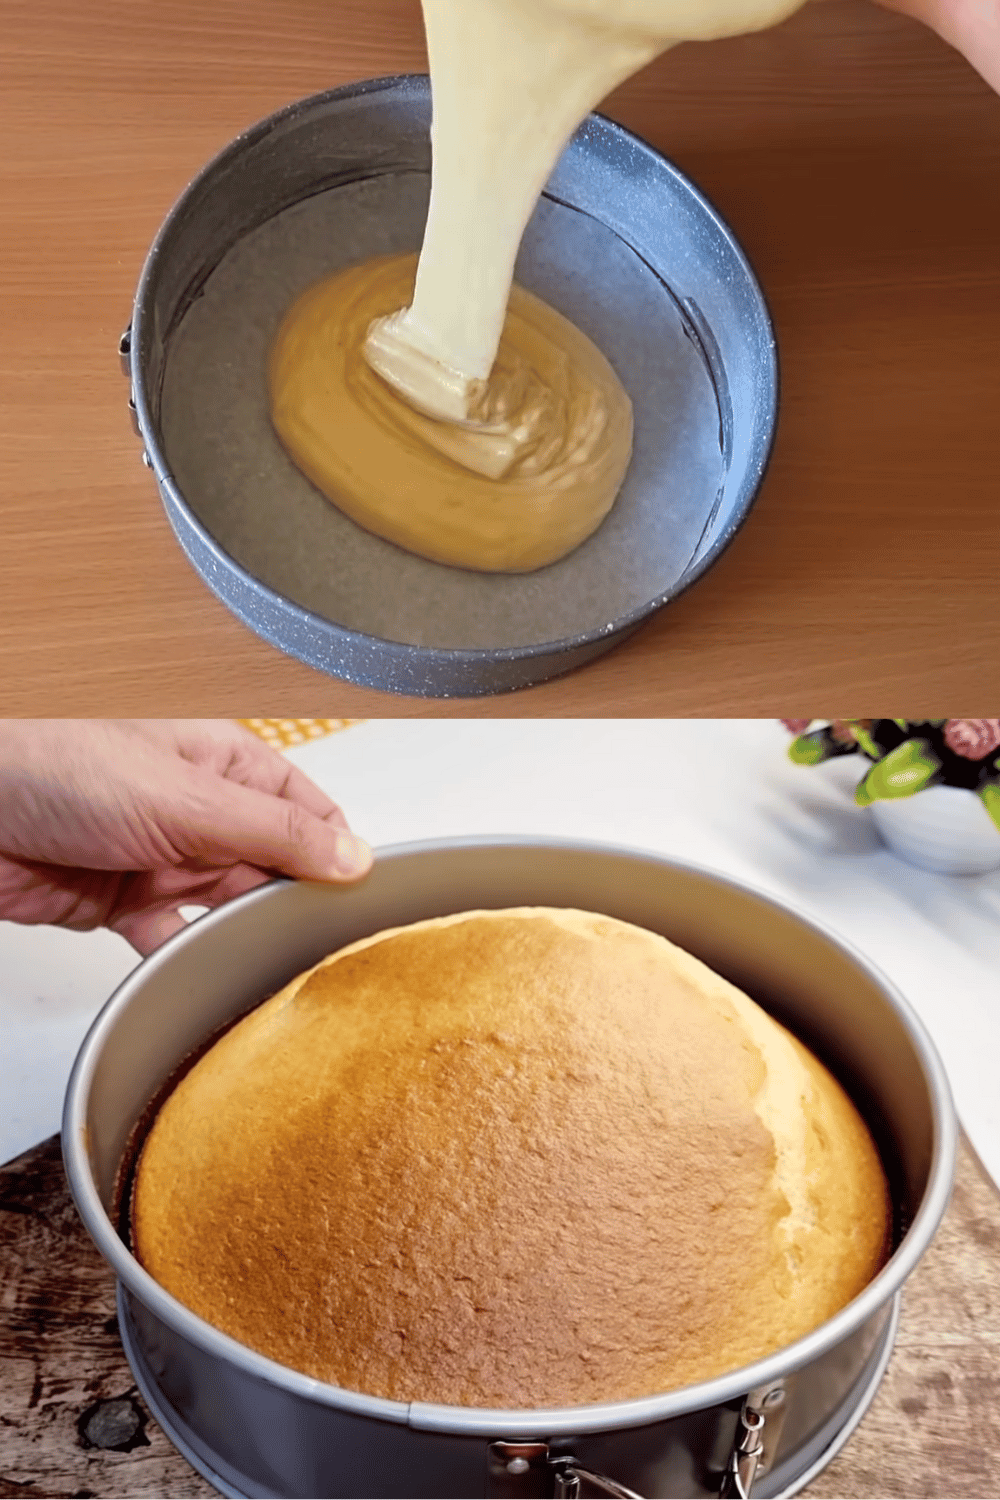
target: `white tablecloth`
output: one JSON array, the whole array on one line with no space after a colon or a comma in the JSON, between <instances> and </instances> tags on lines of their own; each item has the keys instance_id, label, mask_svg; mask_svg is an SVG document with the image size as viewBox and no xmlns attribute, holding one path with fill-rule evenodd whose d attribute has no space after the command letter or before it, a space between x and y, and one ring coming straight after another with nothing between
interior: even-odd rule
<instances>
[{"instance_id":1,"label":"white tablecloth","mask_svg":"<svg viewBox=\"0 0 1000 1500\"><path fill-rule=\"evenodd\" d=\"M472 833L526 833L589 838L660 851L718 869L783 898L849 938L891 976L921 1015L945 1060L964 1127L993 1180L1000 1184L1000 876L944 877L913 869L884 850L866 813L854 807L851 795L856 763L848 759L817 768L794 767L785 757L788 735L773 721L476 721L373 721L286 753L343 805L354 828L375 844ZM0 924L0 1025L4 1039L0 1083L0 1161L57 1130L63 1089L76 1048L99 1005L137 960L125 943L107 933L80 935Z\"/></svg>"}]
</instances>

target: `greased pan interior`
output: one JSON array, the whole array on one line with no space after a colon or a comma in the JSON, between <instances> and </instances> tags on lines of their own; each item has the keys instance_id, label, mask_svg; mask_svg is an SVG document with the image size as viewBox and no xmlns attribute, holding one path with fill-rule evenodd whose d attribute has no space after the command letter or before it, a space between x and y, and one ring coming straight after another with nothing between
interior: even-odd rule
<instances>
[{"instance_id":1,"label":"greased pan interior","mask_svg":"<svg viewBox=\"0 0 1000 1500\"><path fill-rule=\"evenodd\" d=\"M611 121L592 115L567 148L527 229L517 278L576 322L610 358L632 399L637 423L633 461L617 504L599 531L566 559L530 575L485 575L426 562L364 531L332 507L292 465L269 425L265 381L266 352L285 310L304 288L327 273L374 255L420 248L429 189L429 91L426 78L405 76L352 86L294 104L234 141L191 185L165 222L142 273L128 349L137 419L171 524L193 565L218 596L258 634L315 667L355 682L413 695L472 695L510 690L565 672L606 651L703 574L734 536L751 506L769 457L777 410L777 363L773 331L761 291L734 237L700 193L657 152Z\"/></svg>"}]
</instances>

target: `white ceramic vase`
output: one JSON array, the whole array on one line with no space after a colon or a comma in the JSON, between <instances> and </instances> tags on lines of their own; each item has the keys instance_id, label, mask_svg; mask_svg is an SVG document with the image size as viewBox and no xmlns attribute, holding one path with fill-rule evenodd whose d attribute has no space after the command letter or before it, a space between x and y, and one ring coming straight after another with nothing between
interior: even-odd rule
<instances>
[{"instance_id":1,"label":"white ceramic vase","mask_svg":"<svg viewBox=\"0 0 1000 1500\"><path fill-rule=\"evenodd\" d=\"M892 851L913 865L935 872L956 875L983 874L1000 868L1000 834L977 794L966 789L937 785L908 797L875 801L869 809L884 841Z\"/></svg>"}]
</instances>

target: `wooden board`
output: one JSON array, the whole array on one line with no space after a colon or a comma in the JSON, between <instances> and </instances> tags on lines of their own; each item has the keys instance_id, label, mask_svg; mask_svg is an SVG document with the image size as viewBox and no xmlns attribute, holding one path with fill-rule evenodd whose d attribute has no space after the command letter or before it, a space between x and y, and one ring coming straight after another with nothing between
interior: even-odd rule
<instances>
[{"instance_id":1,"label":"wooden board","mask_svg":"<svg viewBox=\"0 0 1000 1500\"><path fill-rule=\"evenodd\" d=\"M144 1408L118 1342L113 1277L80 1224L65 1182L57 1137L0 1168L0 1497L198 1497L216 1493L175 1451ZM985 1497L997 1496L1000 1460L1000 1199L963 1146L954 1198L936 1240L907 1286L897 1348L874 1404L843 1452L803 1494L814 1497Z\"/></svg>"},{"instance_id":2,"label":"wooden board","mask_svg":"<svg viewBox=\"0 0 1000 1500\"><path fill-rule=\"evenodd\" d=\"M676 49L617 92L606 109L666 152L705 190L745 244L774 312L783 367L782 418L773 462L752 519L714 571L617 652L571 677L523 693L476 702L477 714L544 716L878 712L889 701L911 715L936 711L944 700L984 714L1000 637L996 600L998 499L997 351L1000 333L1000 101L962 59L927 31L864 0L824 0L763 35ZM5 0L2 30L0 360L0 667L6 713L281 714L291 706L317 715L468 714L470 704L396 698L339 683L284 657L237 622L196 577L175 543L129 425L117 351L145 252L173 199L207 159L246 126L292 99L351 80L427 66L416 0Z\"/></svg>"}]
</instances>

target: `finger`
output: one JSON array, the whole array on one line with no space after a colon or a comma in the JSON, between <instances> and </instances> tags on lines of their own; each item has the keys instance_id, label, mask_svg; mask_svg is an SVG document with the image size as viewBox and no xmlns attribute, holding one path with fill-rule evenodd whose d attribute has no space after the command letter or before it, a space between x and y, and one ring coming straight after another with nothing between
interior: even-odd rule
<instances>
[{"instance_id":1,"label":"finger","mask_svg":"<svg viewBox=\"0 0 1000 1500\"><path fill-rule=\"evenodd\" d=\"M348 822L341 808L307 776L298 768L286 761L280 753L261 744L267 758L253 761L248 767L249 775L244 784L297 804L310 814L327 822L332 826L347 829Z\"/></svg>"},{"instance_id":2,"label":"finger","mask_svg":"<svg viewBox=\"0 0 1000 1500\"><path fill-rule=\"evenodd\" d=\"M311 814L339 827L348 828L347 820L340 807L305 774L246 728L232 721L222 720L153 721L148 733L162 743L170 743L191 763L217 771L219 775L262 792L296 802Z\"/></svg>"},{"instance_id":3,"label":"finger","mask_svg":"<svg viewBox=\"0 0 1000 1500\"><path fill-rule=\"evenodd\" d=\"M133 913L143 910L178 908L188 905L220 905L275 878L272 873L239 861L231 866L165 867L146 872L138 872L124 878L115 910L118 914Z\"/></svg>"},{"instance_id":4,"label":"finger","mask_svg":"<svg viewBox=\"0 0 1000 1500\"><path fill-rule=\"evenodd\" d=\"M191 891L179 905L203 905L213 909L270 882L274 878L272 873L244 863L239 863L227 869L206 886Z\"/></svg>"},{"instance_id":5,"label":"finger","mask_svg":"<svg viewBox=\"0 0 1000 1500\"><path fill-rule=\"evenodd\" d=\"M879 0L884 6L921 22L936 32L950 45L958 50L996 91L1000 92L1000 7L995 0Z\"/></svg>"},{"instance_id":6,"label":"finger","mask_svg":"<svg viewBox=\"0 0 1000 1500\"><path fill-rule=\"evenodd\" d=\"M0 855L0 919L26 924L58 925L77 931L88 931L103 925L116 906L122 881L119 873L64 868Z\"/></svg>"},{"instance_id":7,"label":"finger","mask_svg":"<svg viewBox=\"0 0 1000 1500\"><path fill-rule=\"evenodd\" d=\"M123 937L145 958L176 933L185 929L188 924L177 910L153 910L133 913L116 918L107 925Z\"/></svg>"},{"instance_id":8,"label":"finger","mask_svg":"<svg viewBox=\"0 0 1000 1500\"><path fill-rule=\"evenodd\" d=\"M179 817L169 831L172 843L182 854L215 864L246 863L298 878L337 882L358 879L369 871L373 857L367 844L343 826L333 824L309 812L298 803L229 781L192 767Z\"/></svg>"},{"instance_id":9,"label":"finger","mask_svg":"<svg viewBox=\"0 0 1000 1500\"><path fill-rule=\"evenodd\" d=\"M127 877L113 915L105 924L125 938L144 955L189 924L179 911L183 906L201 906L215 908L268 882L272 877L266 872L245 864L238 864L219 871L196 873L168 869Z\"/></svg>"}]
</instances>

